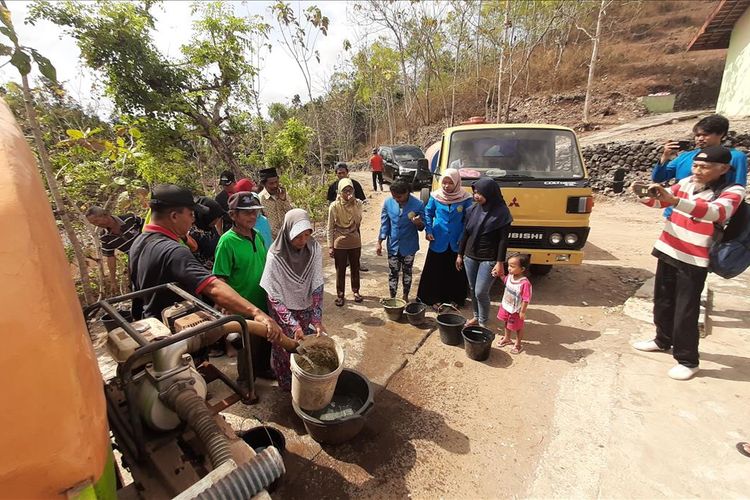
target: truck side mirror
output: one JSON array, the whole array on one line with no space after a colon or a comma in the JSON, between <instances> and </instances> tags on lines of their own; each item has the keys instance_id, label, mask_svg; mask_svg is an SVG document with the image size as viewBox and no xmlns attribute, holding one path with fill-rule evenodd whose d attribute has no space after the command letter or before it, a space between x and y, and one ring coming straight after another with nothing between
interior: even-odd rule
<instances>
[{"instance_id":1,"label":"truck side mirror","mask_svg":"<svg viewBox=\"0 0 750 500\"><path fill-rule=\"evenodd\" d=\"M419 170L428 171L429 173L429 163L427 159L425 158L421 158L417 160L417 167Z\"/></svg>"}]
</instances>

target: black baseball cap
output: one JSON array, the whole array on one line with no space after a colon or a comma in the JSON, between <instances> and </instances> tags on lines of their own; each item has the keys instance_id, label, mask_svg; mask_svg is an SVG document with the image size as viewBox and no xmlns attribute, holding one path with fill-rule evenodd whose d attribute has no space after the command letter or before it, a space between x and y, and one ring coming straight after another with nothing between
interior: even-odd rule
<instances>
[{"instance_id":1,"label":"black baseball cap","mask_svg":"<svg viewBox=\"0 0 750 500\"><path fill-rule=\"evenodd\" d=\"M230 210L260 210L263 208L259 199L252 193L248 191L242 191L232 194L228 201L228 206Z\"/></svg>"},{"instance_id":2,"label":"black baseball cap","mask_svg":"<svg viewBox=\"0 0 750 500\"><path fill-rule=\"evenodd\" d=\"M162 208L170 208L185 207L193 209L198 214L208 214L209 208L198 203L197 200L189 189L172 184L158 184L153 186L151 193L150 206L155 209Z\"/></svg>"},{"instance_id":3,"label":"black baseball cap","mask_svg":"<svg viewBox=\"0 0 750 500\"><path fill-rule=\"evenodd\" d=\"M711 163L730 164L731 160L731 152L729 149L719 145L702 148L701 151L694 157L694 161L701 161Z\"/></svg>"},{"instance_id":4,"label":"black baseball cap","mask_svg":"<svg viewBox=\"0 0 750 500\"><path fill-rule=\"evenodd\" d=\"M228 170L226 170L221 173L219 180L219 184L223 186L223 185L227 185L232 184L236 180L233 172Z\"/></svg>"}]
</instances>

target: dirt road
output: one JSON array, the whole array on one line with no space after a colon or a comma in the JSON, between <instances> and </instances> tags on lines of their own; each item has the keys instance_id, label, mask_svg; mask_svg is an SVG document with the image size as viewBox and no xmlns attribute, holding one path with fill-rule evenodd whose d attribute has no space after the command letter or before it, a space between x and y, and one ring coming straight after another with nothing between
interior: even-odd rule
<instances>
[{"instance_id":1,"label":"dirt road","mask_svg":"<svg viewBox=\"0 0 750 500\"><path fill-rule=\"evenodd\" d=\"M370 197L362 231L368 241L363 257L369 267L362 286L366 302L338 308L333 305L333 269L329 263L324 319L331 333L346 346L348 366L364 372L377 388L376 403L362 434L348 444L320 447L309 438L291 409L288 396L270 387L260 387L262 403L252 407L234 406L228 416L236 427L249 428L263 419L283 428L288 439L287 474L277 494L284 498L432 498L436 497L489 498L532 495L536 497L692 495L735 496L748 491L747 475L727 477L738 470L721 468L726 459L745 467L730 438L694 439L703 417L691 405L691 397L703 402L716 385L709 377L678 386L666 377L670 357L636 356L629 347L630 341L650 333L650 325L624 315L625 304L654 271L651 245L661 229L659 213L631 201L597 200L584 266L556 268L546 277L534 279L534 296L528 315L525 352L517 356L495 346L487 363L469 361L462 348L442 345L433 320L422 329L386 320L376 299L387 295L385 258L373 255L380 207L386 193L368 193ZM749 398L747 358L724 359L730 373L720 391L730 391L734 404L712 402L719 412L704 416L709 425L729 425L734 437L750 434L742 401ZM750 349L747 317L728 325L744 344L728 349ZM694 466L700 469L696 480L686 480L678 473ZM426 247L424 243L415 267L416 282ZM636 476L653 471L656 479L644 482ZM365 173L353 174L367 187ZM684 404L684 416L673 407ZM634 466L628 452L640 458ZM637 477L622 478L623 470ZM750 304L733 305L740 311ZM678 465L670 464L677 453Z\"/></svg>"}]
</instances>

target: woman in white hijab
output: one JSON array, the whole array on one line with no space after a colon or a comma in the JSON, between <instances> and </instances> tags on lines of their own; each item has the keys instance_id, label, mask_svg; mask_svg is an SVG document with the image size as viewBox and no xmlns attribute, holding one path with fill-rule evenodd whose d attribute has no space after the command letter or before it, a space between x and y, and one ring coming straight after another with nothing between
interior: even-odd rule
<instances>
[{"instance_id":1,"label":"woman in white hijab","mask_svg":"<svg viewBox=\"0 0 750 500\"><path fill-rule=\"evenodd\" d=\"M301 209L293 209L286 213L282 227L268 251L266 263L260 284L267 293L270 313L281 327L285 335L296 340L302 339L310 326L319 334L325 331L322 322L323 285L322 252L320 244L312 238L312 225L306 211ZM274 343L271 363L281 389L289 391L291 386L290 354L283 349L277 349Z\"/></svg>"},{"instance_id":2,"label":"woman in white hijab","mask_svg":"<svg viewBox=\"0 0 750 500\"><path fill-rule=\"evenodd\" d=\"M460 172L454 169L446 169L442 176L440 188L432 192L425 209L425 226L426 238L430 243L420 280L417 296L423 303L438 306L443 303L453 303L462 308L466 300L468 283L464 272L456 268L455 262L463 234L466 214L473 201L471 195L462 188Z\"/></svg>"}]
</instances>

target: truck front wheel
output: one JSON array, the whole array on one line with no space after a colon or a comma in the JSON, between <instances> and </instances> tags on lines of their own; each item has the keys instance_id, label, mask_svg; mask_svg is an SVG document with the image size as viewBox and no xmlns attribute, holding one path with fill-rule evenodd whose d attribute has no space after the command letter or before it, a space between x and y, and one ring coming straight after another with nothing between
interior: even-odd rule
<instances>
[{"instance_id":1,"label":"truck front wheel","mask_svg":"<svg viewBox=\"0 0 750 500\"><path fill-rule=\"evenodd\" d=\"M530 265L530 271L532 275L539 276L543 276L547 275L551 271L553 266L551 265L535 264Z\"/></svg>"}]
</instances>

